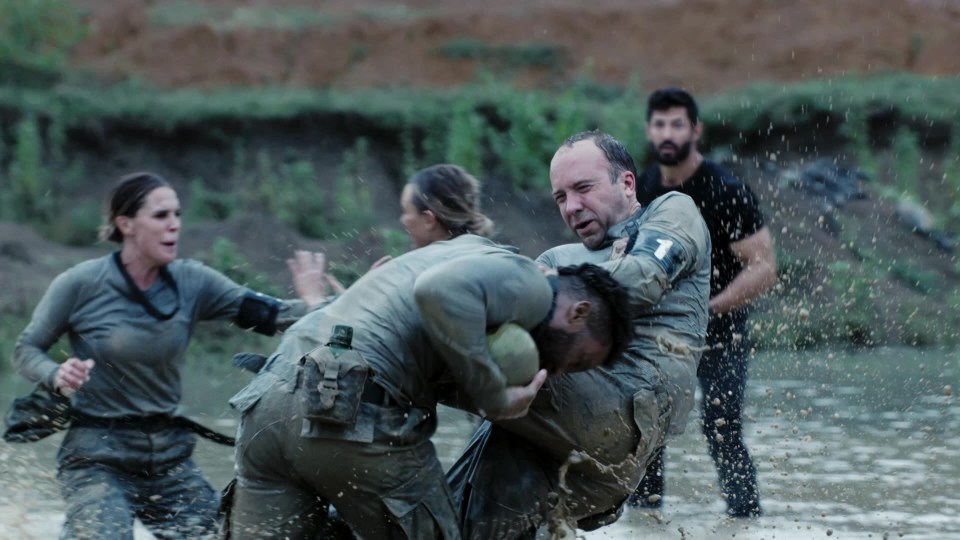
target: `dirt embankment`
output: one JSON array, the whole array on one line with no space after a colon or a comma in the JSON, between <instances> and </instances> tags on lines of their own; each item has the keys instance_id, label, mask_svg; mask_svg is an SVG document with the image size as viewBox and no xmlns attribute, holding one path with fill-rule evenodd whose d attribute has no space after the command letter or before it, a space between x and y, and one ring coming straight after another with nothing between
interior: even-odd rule
<instances>
[{"instance_id":1,"label":"dirt embankment","mask_svg":"<svg viewBox=\"0 0 960 540\"><path fill-rule=\"evenodd\" d=\"M489 0L481 3L464 0L409 0L400 4L381 0L332 0L321 4L305 0L199 0L169 4L149 0L77 1L91 12L96 30L75 55L77 64L109 78L137 77L163 87L290 86L350 88L407 86L418 87L448 87L472 81L483 66L526 87L561 84L588 68L597 82L621 86L637 75L644 86L681 85L704 95L759 80L792 81L896 70L942 76L960 74L957 31L960 26L960 2L953 0L815 0L791 3L774 0L596 0L587 3L573 0Z\"/></svg>"},{"instance_id":2,"label":"dirt embankment","mask_svg":"<svg viewBox=\"0 0 960 540\"><path fill-rule=\"evenodd\" d=\"M791 4L774 0L550 1L429 1L327 0L318 13L317 3L304 0L196 0L189 2L76 0L89 10L96 30L77 51L74 64L110 79L140 78L162 87L295 86L344 89L403 86L441 88L471 82L480 66L498 71L523 86L559 86L589 65L598 84L622 85L637 74L645 88L669 84L686 86L701 96L757 80L794 81L860 72L902 70L931 75L956 75L960 70L955 33L960 26L960 1L824 0ZM926 303L923 320L934 321L951 307L923 281L935 274L946 292L960 283L956 258L902 227L889 204L868 187L871 197L833 210L825 208L822 198L784 186L767 167L763 147L740 159L740 172L758 193L788 270L781 278L781 291L763 305L767 315L755 319L765 324L803 326L802 316L814 320L819 311L863 313L874 333L866 342L909 343L911 310ZM182 256L208 250L218 236L229 237L257 271L279 284L288 283L282 259L294 248L323 249L335 261L345 261L362 269L385 252L384 237L375 230L328 242L307 240L269 217L242 215L223 223L187 223ZM135 168L155 170L182 184L197 175L223 181L218 190L229 190L230 153L219 147L141 133L76 157L89 163L89 194L100 197L106 180ZM0 224L0 274L19 286L0 298L0 313L27 313L52 278L69 264L106 251L104 247L76 251L51 244L23 226ZM571 240L547 194L515 194L504 180L493 178L486 185L486 209L499 225L502 239L532 256L553 245ZM249 148L313 156L319 179L336 177L336 157L350 144L342 134L311 124L305 127L267 126L245 135ZM378 163L369 178L377 227L395 228L400 183L396 163ZM838 261L849 263L855 280L848 291L838 291L829 266ZM790 138L819 137L816 155L790 157L807 160L840 150L822 143L822 133L790 133ZM380 148L374 139L371 154L386 162L397 148ZM810 332L845 323L842 319L829 319ZM274 23L262 28L264 13L275 14ZM172 4L177 8L177 24L170 23ZM189 189L180 189L189 209ZM290 24L298 17L313 24Z\"/></svg>"}]
</instances>

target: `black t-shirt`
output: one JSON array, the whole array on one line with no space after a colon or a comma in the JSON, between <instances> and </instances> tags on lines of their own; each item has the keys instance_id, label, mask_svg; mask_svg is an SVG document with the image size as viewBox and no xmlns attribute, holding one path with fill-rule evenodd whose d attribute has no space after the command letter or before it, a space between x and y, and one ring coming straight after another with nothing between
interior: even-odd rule
<instances>
[{"instance_id":1,"label":"black t-shirt","mask_svg":"<svg viewBox=\"0 0 960 540\"><path fill-rule=\"evenodd\" d=\"M725 288L744 267L731 249L730 244L743 239L759 231L764 225L764 220L754 195L750 189L730 172L710 160L705 160L692 176L677 188L663 187L660 166L656 164L644 171L637 184L637 199L644 207L654 199L670 191L677 191L689 195L700 209L710 232L712 247L711 259L712 265L711 298Z\"/></svg>"}]
</instances>

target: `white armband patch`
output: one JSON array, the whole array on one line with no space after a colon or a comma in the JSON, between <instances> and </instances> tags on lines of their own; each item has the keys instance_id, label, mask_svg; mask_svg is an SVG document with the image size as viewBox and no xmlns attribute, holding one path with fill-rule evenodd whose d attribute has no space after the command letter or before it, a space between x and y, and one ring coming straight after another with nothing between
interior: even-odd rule
<instances>
[{"instance_id":1,"label":"white armband patch","mask_svg":"<svg viewBox=\"0 0 960 540\"><path fill-rule=\"evenodd\" d=\"M655 250L654 255L658 260L663 260L669 252L670 249L673 245L673 241L666 239L657 239L658 248Z\"/></svg>"}]
</instances>

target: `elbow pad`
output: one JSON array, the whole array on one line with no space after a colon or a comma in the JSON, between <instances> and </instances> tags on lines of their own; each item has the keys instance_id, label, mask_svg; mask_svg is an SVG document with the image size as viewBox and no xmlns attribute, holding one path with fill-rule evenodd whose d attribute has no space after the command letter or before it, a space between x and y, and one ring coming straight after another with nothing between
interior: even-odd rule
<instances>
[{"instance_id":1,"label":"elbow pad","mask_svg":"<svg viewBox=\"0 0 960 540\"><path fill-rule=\"evenodd\" d=\"M272 297L251 291L244 293L235 321L238 326L246 330L251 330L269 336L275 335L277 329L276 322L281 303Z\"/></svg>"}]
</instances>

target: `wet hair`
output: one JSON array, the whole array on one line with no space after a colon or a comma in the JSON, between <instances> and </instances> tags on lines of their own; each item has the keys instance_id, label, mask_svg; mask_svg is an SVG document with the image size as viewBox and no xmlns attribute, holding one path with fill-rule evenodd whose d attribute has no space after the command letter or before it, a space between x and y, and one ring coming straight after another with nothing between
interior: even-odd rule
<instances>
[{"instance_id":1,"label":"wet hair","mask_svg":"<svg viewBox=\"0 0 960 540\"><path fill-rule=\"evenodd\" d=\"M148 195L159 187L172 187L164 178L156 174L148 172L138 172L123 176L110 192L105 200L104 209L104 222L99 231L99 237L101 241L109 241L117 243L123 243L123 236L114 223L117 217L123 216L132 218L143 206Z\"/></svg>"},{"instance_id":2,"label":"wet hair","mask_svg":"<svg viewBox=\"0 0 960 540\"><path fill-rule=\"evenodd\" d=\"M586 331L595 339L602 343L611 343L611 356L620 352L633 337L633 328L629 305L627 289L613 278L609 272L596 265L586 263L574 266L566 266L558 268L560 291L567 294L576 301L589 301L593 306L586 325Z\"/></svg>"},{"instance_id":3,"label":"wet hair","mask_svg":"<svg viewBox=\"0 0 960 540\"><path fill-rule=\"evenodd\" d=\"M429 210L436 218L439 223L454 236L468 233L486 237L492 236L494 230L493 223L487 216L480 212L480 182L460 166L448 164L438 164L423 169L415 173L408 182L413 187L412 196L412 204L421 212Z\"/></svg>"},{"instance_id":4,"label":"wet hair","mask_svg":"<svg viewBox=\"0 0 960 540\"><path fill-rule=\"evenodd\" d=\"M628 171L637 177L637 169L633 157L622 143L611 135L599 130L592 130L575 134L564 141L563 146L572 147L575 143L586 140L592 141L603 153L610 166L609 174L612 183L616 184L621 174Z\"/></svg>"},{"instance_id":5,"label":"wet hair","mask_svg":"<svg viewBox=\"0 0 960 540\"><path fill-rule=\"evenodd\" d=\"M663 112L675 107L682 107L686 110L687 116L691 124L695 126L699 121L699 112L697 104L692 95L682 89L670 87L656 90L649 96L646 117L648 123L654 112Z\"/></svg>"}]
</instances>

